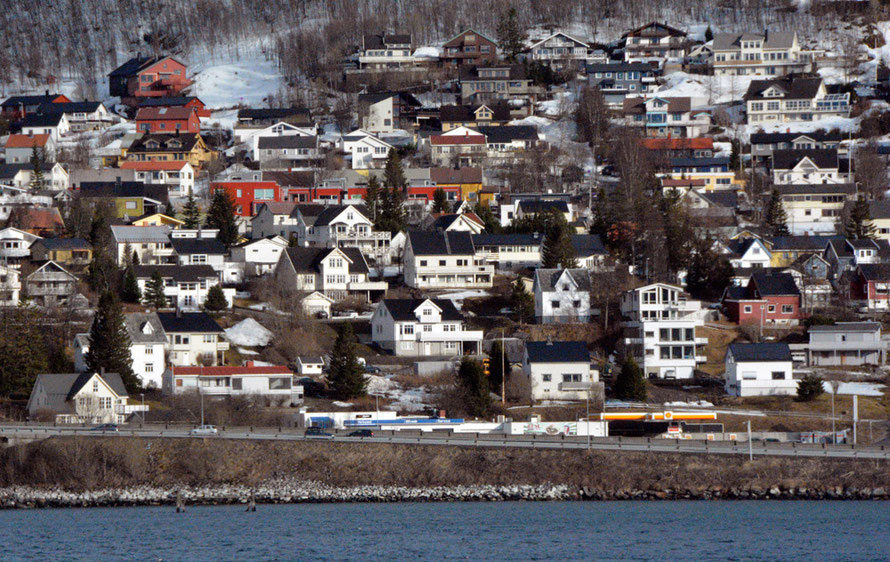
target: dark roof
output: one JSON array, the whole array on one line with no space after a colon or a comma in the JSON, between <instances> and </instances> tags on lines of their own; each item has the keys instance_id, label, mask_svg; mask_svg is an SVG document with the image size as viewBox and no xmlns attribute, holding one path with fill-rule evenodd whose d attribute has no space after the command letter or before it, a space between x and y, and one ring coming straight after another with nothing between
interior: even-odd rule
<instances>
[{"instance_id":1,"label":"dark roof","mask_svg":"<svg viewBox=\"0 0 890 562\"><path fill-rule=\"evenodd\" d=\"M479 67L475 66L461 66L460 71L460 81L489 80L525 80L527 76L525 66L523 65L516 65L500 64L496 65ZM479 72L480 67L481 69L498 68L509 68L509 77L480 77Z\"/></svg>"},{"instance_id":2,"label":"dark roof","mask_svg":"<svg viewBox=\"0 0 890 562\"><path fill-rule=\"evenodd\" d=\"M330 206L325 206L324 210L318 214L314 222L314 226L324 226L328 225L345 210L349 208L354 210L367 218L369 216L369 212L364 205L332 205Z\"/></svg>"},{"instance_id":3,"label":"dark roof","mask_svg":"<svg viewBox=\"0 0 890 562\"><path fill-rule=\"evenodd\" d=\"M572 235L572 245L577 256L602 255L608 254L600 236L597 234L591 234L587 235Z\"/></svg>"},{"instance_id":4,"label":"dark roof","mask_svg":"<svg viewBox=\"0 0 890 562\"><path fill-rule=\"evenodd\" d=\"M733 209L737 208L739 203L737 192L733 191L716 191L708 192L699 192L702 197L711 203L718 206Z\"/></svg>"},{"instance_id":5,"label":"dark roof","mask_svg":"<svg viewBox=\"0 0 890 562\"><path fill-rule=\"evenodd\" d=\"M118 396L127 397L127 392L125 386L119 374L115 373L104 373L99 375L114 391ZM66 400L71 400L92 377L95 373L84 372L80 374L71 386Z\"/></svg>"},{"instance_id":6,"label":"dark roof","mask_svg":"<svg viewBox=\"0 0 890 562\"><path fill-rule=\"evenodd\" d=\"M136 197L140 197L152 199L158 201L166 201L168 197L168 191L166 186L161 184L146 184L140 181L123 181L119 183L114 181L108 182L81 182L79 189L80 196L87 198L95 198Z\"/></svg>"},{"instance_id":7,"label":"dark roof","mask_svg":"<svg viewBox=\"0 0 890 562\"><path fill-rule=\"evenodd\" d=\"M482 126L476 127L477 131L486 136L487 143L508 143L517 140L531 140L535 141L539 140L537 129L535 126L527 125L508 125L504 126Z\"/></svg>"},{"instance_id":8,"label":"dark roof","mask_svg":"<svg viewBox=\"0 0 890 562\"><path fill-rule=\"evenodd\" d=\"M200 101L196 96L176 96L174 97L164 97L146 98L139 101L138 107L169 107L184 106L194 100Z\"/></svg>"},{"instance_id":9,"label":"dark roof","mask_svg":"<svg viewBox=\"0 0 890 562\"><path fill-rule=\"evenodd\" d=\"M307 171L293 171L289 172L279 171L264 171L262 174L262 181L273 181L282 187L313 187L315 184L315 172L311 170Z\"/></svg>"},{"instance_id":10,"label":"dark roof","mask_svg":"<svg viewBox=\"0 0 890 562\"><path fill-rule=\"evenodd\" d=\"M386 92L365 93L359 95L358 100L363 103L374 104L390 98L397 98L399 103L416 107L421 107L421 102L412 94L406 92L392 91L384 91Z\"/></svg>"},{"instance_id":11,"label":"dark roof","mask_svg":"<svg viewBox=\"0 0 890 562\"><path fill-rule=\"evenodd\" d=\"M815 97L822 82L821 78L805 78L790 76L780 78L765 80L753 80L750 84L748 89L744 97L745 100L754 99L811 99ZM786 95L782 98L764 98L762 93L774 85L786 92Z\"/></svg>"},{"instance_id":12,"label":"dark roof","mask_svg":"<svg viewBox=\"0 0 890 562\"><path fill-rule=\"evenodd\" d=\"M155 271L159 271L163 278L171 278L177 282L197 282L202 279L219 277L218 273L209 265L133 265L134 274L138 278L143 278L147 279L151 277Z\"/></svg>"},{"instance_id":13,"label":"dark roof","mask_svg":"<svg viewBox=\"0 0 890 562\"><path fill-rule=\"evenodd\" d=\"M880 330L882 325L878 322L840 322L832 325L819 325L811 326L808 331L811 332L872 332Z\"/></svg>"},{"instance_id":14,"label":"dark roof","mask_svg":"<svg viewBox=\"0 0 890 562\"><path fill-rule=\"evenodd\" d=\"M297 116L305 117L307 121L311 119L310 111L306 108L291 107L289 108L268 108L242 109L238 111L238 120L250 121L255 120L283 119L293 116Z\"/></svg>"},{"instance_id":15,"label":"dark roof","mask_svg":"<svg viewBox=\"0 0 890 562\"><path fill-rule=\"evenodd\" d=\"M719 165L728 166L730 161L729 157L719 156L714 157L706 157L698 158L694 157L688 158L670 158L670 164L673 167L694 167Z\"/></svg>"},{"instance_id":16,"label":"dark roof","mask_svg":"<svg viewBox=\"0 0 890 562\"><path fill-rule=\"evenodd\" d=\"M285 251L286 255L297 273L320 273L319 266L322 260L335 250L331 248L303 247L288 247ZM339 248L351 262L349 265L349 273L368 273L369 269L365 260L359 249L354 247L347 247L343 248Z\"/></svg>"},{"instance_id":17,"label":"dark roof","mask_svg":"<svg viewBox=\"0 0 890 562\"><path fill-rule=\"evenodd\" d=\"M890 280L890 264L884 263L879 264L862 264L857 267L867 281L885 281Z\"/></svg>"},{"instance_id":18,"label":"dark roof","mask_svg":"<svg viewBox=\"0 0 890 562\"><path fill-rule=\"evenodd\" d=\"M89 241L82 238L44 238L36 241L35 244L40 244L48 250L64 250L85 249L89 249L92 247Z\"/></svg>"},{"instance_id":19,"label":"dark roof","mask_svg":"<svg viewBox=\"0 0 890 562\"><path fill-rule=\"evenodd\" d=\"M837 151L836 149L817 149L803 150L786 149L773 151L773 168L778 169L785 170L794 168L803 158L809 158L818 168L837 168L839 165Z\"/></svg>"},{"instance_id":20,"label":"dark roof","mask_svg":"<svg viewBox=\"0 0 890 562\"><path fill-rule=\"evenodd\" d=\"M276 149L299 148L317 148L318 140L316 136L291 135L269 137L265 136L258 138L258 149Z\"/></svg>"},{"instance_id":21,"label":"dark roof","mask_svg":"<svg viewBox=\"0 0 890 562\"><path fill-rule=\"evenodd\" d=\"M201 254L214 255L223 255L227 253L226 245L214 238L182 238L172 237L171 244L175 252L179 255Z\"/></svg>"},{"instance_id":22,"label":"dark roof","mask_svg":"<svg viewBox=\"0 0 890 562\"><path fill-rule=\"evenodd\" d=\"M109 73L108 76L113 77L127 77L132 76L144 68L166 57L164 56L147 56L143 57L139 55L130 59Z\"/></svg>"},{"instance_id":23,"label":"dark roof","mask_svg":"<svg viewBox=\"0 0 890 562\"><path fill-rule=\"evenodd\" d=\"M49 94L47 95L26 95L12 96L3 101L2 105L4 108L13 107L17 108L21 105L25 106L40 105L46 103L50 103L62 94Z\"/></svg>"},{"instance_id":24,"label":"dark roof","mask_svg":"<svg viewBox=\"0 0 890 562\"><path fill-rule=\"evenodd\" d=\"M554 342L546 341L548 342L527 342L526 347L530 363L539 363L590 362L590 354L587 348L587 344L582 341L576 341Z\"/></svg>"},{"instance_id":25,"label":"dark roof","mask_svg":"<svg viewBox=\"0 0 890 562\"><path fill-rule=\"evenodd\" d=\"M781 361L791 361L792 359L790 348L787 343L731 343L727 353L731 353L736 362L758 362Z\"/></svg>"},{"instance_id":26,"label":"dark roof","mask_svg":"<svg viewBox=\"0 0 890 562\"><path fill-rule=\"evenodd\" d=\"M878 201L872 201L869 205L871 219L886 219L890 218L890 200L882 200Z\"/></svg>"},{"instance_id":27,"label":"dark roof","mask_svg":"<svg viewBox=\"0 0 890 562\"><path fill-rule=\"evenodd\" d=\"M165 332L170 333L220 333L224 331L211 316L203 312L191 313L159 312L157 314Z\"/></svg>"},{"instance_id":28,"label":"dark roof","mask_svg":"<svg viewBox=\"0 0 890 562\"><path fill-rule=\"evenodd\" d=\"M467 105L444 105L440 107L440 122L462 122L475 121L476 117L475 112L483 105L477 105L473 106ZM492 110L492 121L508 121L511 119L510 112L510 108L504 104L483 104L487 107Z\"/></svg>"},{"instance_id":29,"label":"dark roof","mask_svg":"<svg viewBox=\"0 0 890 562\"><path fill-rule=\"evenodd\" d=\"M472 237L469 232L431 232L409 231L408 235L414 255L418 256L427 255L475 255Z\"/></svg>"},{"instance_id":30,"label":"dark roof","mask_svg":"<svg viewBox=\"0 0 890 562\"><path fill-rule=\"evenodd\" d=\"M54 113L36 114L32 113L27 115L23 121L22 126L23 128L28 127L57 127L62 118L63 114L61 113Z\"/></svg>"},{"instance_id":31,"label":"dark roof","mask_svg":"<svg viewBox=\"0 0 890 562\"><path fill-rule=\"evenodd\" d=\"M844 236L840 235L824 235L822 236L778 236L766 239L772 244L772 251L793 250L800 250L818 252L823 251L831 240L844 240Z\"/></svg>"},{"instance_id":32,"label":"dark roof","mask_svg":"<svg viewBox=\"0 0 890 562\"><path fill-rule=\"evenodd\" d=\"M756 272L750 277L756 286L759 294L763 296L801 295L792 275L788 273Z\"/></svg>"},{"instance_id":33,"label":"dark roof","mask_svg":"<svg viewBox=\"0 0 890 562\"><path fill-rule=\"evenodd\" d=\"M535 277L543 290L547 291L551 291L565 272L573 279L577 286L577 290L585 292L591 290L590 274L588 270L580 268L576 269L550 269L540 268L535 271Z\"/></svg>"},{"instance_id":34,"label":"dark roof","mask_svg":"<svg viewBox=\"0 0 890 562\"><path fill-rule=\"evenodd\" d=\"M638 63L615 62L611 63L587 63L586 68L587 74L598 72L618 72L637 71L643 74L656 72L658 70L648 63Z\"/></svg>"},{"instance_id":35,"label":"dark roof","mask_svg":"<svg viewBox=\"0 0 890 562\"><path fill-rule=\"evenodd\" d=\"M50 102L44 103L38 107L37 112L42 114L65 113L91 113L97 110L102 103L98 101L83 101L79 102L55 103Z\"/></svg>"},{"instance_id":36,"label":"dark roof","mask_svg":"<svg viewBox=\"0 0 890 562\"><path fill-rule=\"evenodd\" d=\"M460 218L461 214L443 214L438 217L435 220L431 225L430 230L437 231L442 230L446 230L456 221Z\"/></svg>"},{"instance_id":37,"label":"dark roof","mask_svg":"<svg viewBox=\"0 0 890 562\"><path fill-rule=\"evenodd\" d=\"M724 299L729 300L745 300L748 298L747 289L746 287L735 285L729 285L724 292Z\"/></svg>"},{"instance_id":38,"label":"dark roof","mask_svg":"<svg viewBox=\"0 0 890 562\"><path fill-rule=\"evenodd\" d=\"M485 233L472 236L472 241L475 247L508 245L519 246L534 246L542 244L544 236L540 233L536 235L531 233L503 234L491 234Z\"/></svg>"},{"instance_id":39,"label":"dark roof","mask_svg":"<svg viewBox=\"0 0 890 562\"><path fill-rule=\"evenodd\" d=\"M414 312L420 305L428 300L430 301L442 310L442 320L449 321L460 321L464 318L454 305L453 301L448 299L430 299L420 298L418 299L384 299L383 302L395 321L416 321L417 318Z\"/></svg>"},{"instance_id":40,"label":"dark roof","mask_svg":"<svg viewBox=\"0 0 890 562\"><path fill-rule=\"evenodd\" d=\"M548 210L554 209L562 213L568 213L569 211L568 205L566 201L560 200L556 201L552 200L528 199L523 199L519 201L518 206L524 214L535 214L550 211Z\"/></svg>"},{"instance_id":41,"label":"dark roof","mask_svg":"<svg viewBox=\"0 0 890 562\"><path fill-rule=\"evenodd\" d=\"M818 142L839 142L845 138L842 133L838 131L826 132L823 129L810 132L788 133L752 133L750 137L750 141L752 145L765 144L777 144L790 142L801 137L808 137Z\"/></svg>"},{"instance_id":42,"label":"dark roof","mask_svg":"<svg viewBox=\"0 0 890 562\"><path fill-rule=\"evenodd\" d=\"M775 187L781 195L814 194L831 194L852 195L856 193L856 186L853 184L786 184L782 185L776 185Z\"/></svg>"},{"instance_id":43,"label":"dark roof","mask_svg":"<svg viewBox=\"0 0 890 562\"><path fill-rule=\"evenodd\" d=\"M378 49L383 48L387 45L398 44L411 44L411 34L366 34L364 37L364 49Z\"/></svg>"},{"instance_id":44,"label":"dark roof","mask_svg":"<svg viewBox=\"0 0 890 562\"><path fill-rule=\"evenodd\" d=\"M155 133L143 135L134 141L128 150L128 153L141 152L154 152L166 150L176 152L190 152L200 137L197 133L181 133L177 134ZM157 148L149 148L145 145L153 140L161 145ZM182 146L178 148L174 148L168 145L175 142L179 142Z\"/></svg>"}]
</instances>

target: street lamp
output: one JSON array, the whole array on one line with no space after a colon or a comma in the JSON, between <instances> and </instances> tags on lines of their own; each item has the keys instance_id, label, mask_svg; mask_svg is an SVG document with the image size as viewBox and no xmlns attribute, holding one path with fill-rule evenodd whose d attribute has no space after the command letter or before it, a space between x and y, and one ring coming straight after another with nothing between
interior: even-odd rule
<instances>
[{"instance_id":1,"label":"street lamp","mask_svg":"<svg viewBox=\"0 0 890 562\"><path fill-rule=\"evenodd\" d=\"M142 409L141 410L142 423L144 426L145 422L145 418L144 411L145 413L144 402L144 393L140 393Z\"/></svg>"}]
</instances>

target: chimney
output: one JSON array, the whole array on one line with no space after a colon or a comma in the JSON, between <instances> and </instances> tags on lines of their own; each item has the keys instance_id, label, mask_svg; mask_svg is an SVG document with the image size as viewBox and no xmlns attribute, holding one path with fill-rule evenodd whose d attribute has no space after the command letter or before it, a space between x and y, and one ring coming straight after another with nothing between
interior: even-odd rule
<instances>
[{"instance_id":1,"label":"chimney","mask_svg":"<svg viewBox=\"0 0 890 562\"><path fill-rule=\"evenodd\" d=\"M251 368L255 366L255 362L253 360L249 360L246 362L246 366Z\"/></svg>"}]
</instances>

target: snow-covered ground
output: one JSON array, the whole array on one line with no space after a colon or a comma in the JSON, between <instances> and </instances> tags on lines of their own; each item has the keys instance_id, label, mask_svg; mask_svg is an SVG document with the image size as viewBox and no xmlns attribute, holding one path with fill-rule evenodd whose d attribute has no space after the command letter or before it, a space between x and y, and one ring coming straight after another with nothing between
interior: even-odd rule
<instances>
[{"instance_id":1,"label":"snow-covered ground","mask_svg":"<svg viewBox=\"0 0 890 562\"><path fill-rule=\"evenodd\" d=\"M467 298L477 298L490 296L489 292L484 290L480 290L465 290L446 293L440 295L436 298L452 300L452 301L457 310L462 310L463 301Z\"/></svg>"},{"instance_id":2,"label":"snow-covered ground","mask_svg":"<svg viewBox=\"0 0 890 562\"><path fill-rule=\"evenodd\" d=\"M841 382L838 387L837 394L842 395L881 396L884 394L885 385L877 383L861 382ZM830 381L824 381L823 386L826 393L832 393L832 386Z\"/></svg>"},{"instance_id":3,"label":"snow-covered ground","mask_svg":"<svg viewBox=\"0 0 890 562\"><path fill-rule=\"evenodd\" d=\"M193 76L192 94L200 98L210 109L230 108L240 104L256 107L262 107L270 94L276 95L283 87L284 80L274 61L253 55L237 61L209 65L197 71Z\"/></svg>"},{"instance_id":4,"label":"snow-covered ground","mask_svg":"<svg viewBox=\"0 0 890 562\"><path fill-rule=\"evenodd\" d=\"M404 389L398 383L383 376L375 375L367 375L368 384L367 391L369 395L389 398L391 402L386 409L393 411L421 411L430 407L429 400L433 395L424 387Z\"/></svg>"},{"instance_id":5,"label":"snow-covered ground","mask_svg":"<svg viewBox=\"0 0 890 562\"><path fill-rule=\"evenodd\" d=\"M225 330L226 337L233 345L249 347L266 346L271 342L274 334L252 318L246 318L233 326Z\"/></svg>"}]
</instances>

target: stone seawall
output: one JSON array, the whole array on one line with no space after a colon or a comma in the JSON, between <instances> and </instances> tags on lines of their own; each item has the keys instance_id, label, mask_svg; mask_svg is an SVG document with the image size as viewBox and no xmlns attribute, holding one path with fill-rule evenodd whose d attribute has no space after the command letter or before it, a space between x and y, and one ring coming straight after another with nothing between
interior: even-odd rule
<instances>
[{"instance_id":1,"label":"stone seawall","mask_svg":"<svg viewBox=\"0 0 890 562\"><path fill-rule=\"evenodd\" d=\"M0 509L27 508L144 506L153 505L207 505L248 504L252 499L258 504L305 503L433 502L493 501L670 500L890 500L890 493L882 488L768 488L712 488L701 490L665 489L635 490L605 490L589 488L574 489L564 485L514 486L443 486L424 488L381 486L333 487L320 483L278 480L252 487L237 485L216 485L196 487L164 488L144 486L122 489L105 489L89 491L74 491L17 486L0 489Z\"/></svg>"}]
</instances>

